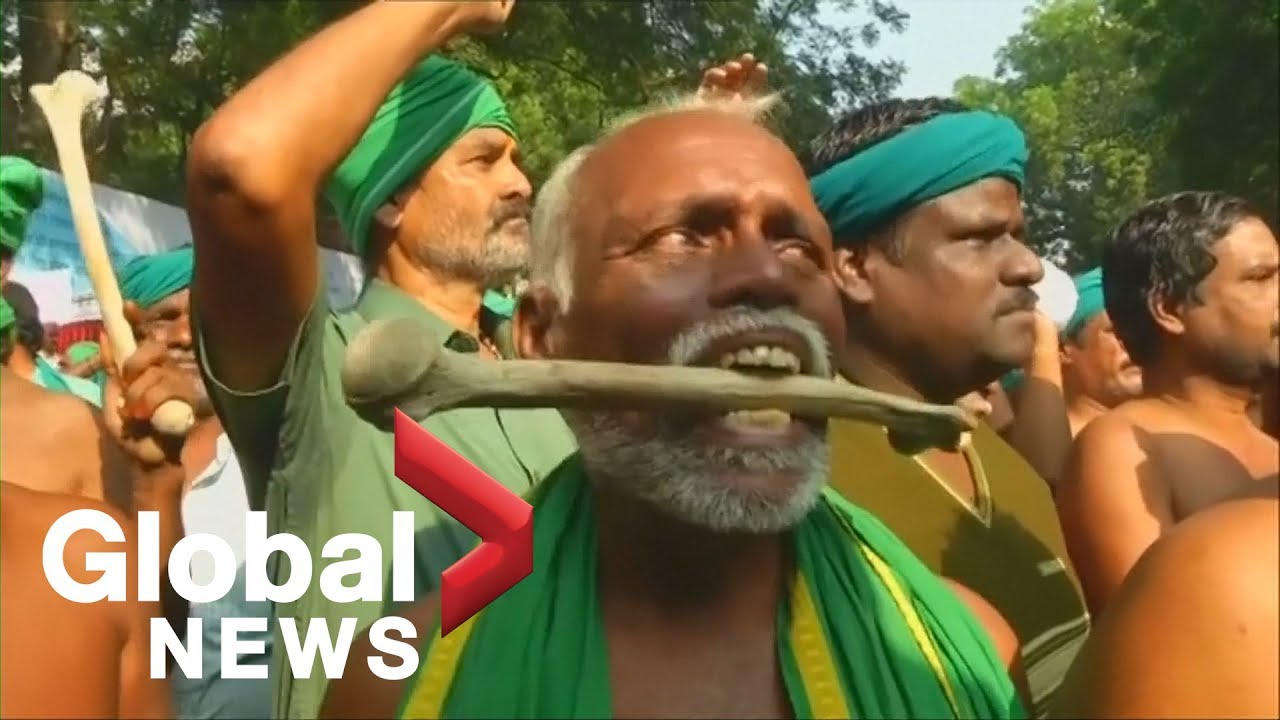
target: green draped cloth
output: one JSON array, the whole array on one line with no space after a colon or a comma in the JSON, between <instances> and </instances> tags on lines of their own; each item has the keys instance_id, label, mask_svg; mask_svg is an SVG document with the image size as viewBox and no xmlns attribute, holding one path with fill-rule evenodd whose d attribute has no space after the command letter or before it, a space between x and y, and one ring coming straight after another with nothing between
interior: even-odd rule
<instances>
[{"instance_id":1,"label":"green draped cloth","mask_svg":"<svg viewBox=\"0 0 1280 720\"><path fill-rule=\"evenodd\" d=\"M1074 339L1084 327L1092 318L1105 310L1105 304L1102 280L1102 271L1100 266L1074 277L1074 283L1078 297L1075 311L1063 331L1063 336Z\"/></svg>"},{"instance_id":2,"label":"green draped cloth","mask_svg":"<svg viewBox=\"0 0 1280 720\"><path fill-rule=\"evenodd\" d=\"M132 301L144 309L190 286L193 274L193 251L190 245L170 251L135 257L126 264L118 274L118 281L122 296L126 301Z\"/></svg>"},{"instance_id":3,"label":"green draped cloth","mask_svg":"<svg viewBox=\"0 0 1280 720\"><path fill-rule=\"evenodd\" d=\"M32 380L35 384L52 391L72 394L100 409L102 405L102 388L93 382L63 372L42 357L37 356L35 360L36 370Z\"/></svg>"},{"instance_id":4,"label":"green draped cloth","mask_svg":"<svg viewBox=\"0 0 1280 720\"><path fill-rule=\"evenodd\" d=\"M1022 187L1028 153L1025 137L1016 123L1006 116L980 111L944 114L910 128L858 152L809 179L812 193L838 244L865 241L872 232L913 207L983 179L1000 176Z\"/></svg>"},{"instance_id":5,"label":"green draped cloth","mask_svg":"<svg viewBox=\"0 0 1280 720\"><path fill-rule=\"evenodd\" d=\"M332 206L357 254L364 256L367 249L369 228L376 210L413 179L421 175L440 155L466 132L481 127L498 128L515 138L515 130L504 103L490 82L466 67L438 56L431 56L415 67L389 94L361 138L335 171L325 189L325 196Z\"/></svg>"},{"instance_id":6,"label":"green draped cloth","mask_svg":"<svg viewBox=\"0 0 1280 720\"><path fill-rule=\"evenodd\" d=\"M779 604L777 619L777 649L784 682L796 717L923 718L1022 718L1026 715L984 629L948 587L928 570L881 522L830 491L792 534L798 573L790 598ZM531 575L443 639L433 630L428 651L401 704L399 716L409 718L609 718L613 714L608 653L599 599L595 518L580 458L573 456L533 491L535 566Z\"/></svg>"},{"instance_id":7,"label":"green draped cloth","mask_svg":"<svg viewBox=\"0 0 1280 720\"><path fill-rule=\"evenodd\" d=\"M16 255L25 240L26 229L31 213L43 203L44 177L40 168L25 159L15 156L0 156L0 246L11 255ZM7 300L0 298L0 332L9 330L16 322L15 312Z\"/></svg>"}]
</instances>

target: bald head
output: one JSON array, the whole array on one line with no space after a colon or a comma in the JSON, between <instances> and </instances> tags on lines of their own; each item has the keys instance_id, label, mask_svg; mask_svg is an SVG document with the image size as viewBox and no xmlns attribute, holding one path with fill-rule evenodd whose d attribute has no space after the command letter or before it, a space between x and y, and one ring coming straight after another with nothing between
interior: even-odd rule
<instances>
[{"instance_id":1,"label":"bald head","mask_svg":"<svg viewBox=\"0 0 1280 720\"><path fill-rule=\"evenodd\" d=\"M833 278L831 238L799 162L782 141L742 113L712 106L676 109L631 118L594 147L574 155L549 179L534 215L535 276L515 322L521 355L643 364L719 364L725 355L774 343L814 375L830 375L829 347L844 344L844 322ZM812 507L826 478L824 424L788 419L763 441L756 430L726 426L724 417L602 412L564 414L578 439L588 474L680 519L722 531L774 532L792 526ZM553 273L547 260L558 248L570 261ZM563 278L564 291L548 286L548 278Z\"/></svg>"}]
</instances>

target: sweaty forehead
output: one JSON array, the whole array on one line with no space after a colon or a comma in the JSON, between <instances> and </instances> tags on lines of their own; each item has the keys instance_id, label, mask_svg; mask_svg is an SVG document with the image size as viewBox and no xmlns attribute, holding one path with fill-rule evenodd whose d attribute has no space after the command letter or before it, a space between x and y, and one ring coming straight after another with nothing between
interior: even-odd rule
<instances>
[{"instance_id":1,"label":"sweaty forehead","mask_svg":"<svg viewBox=\"0 0 1280 720\"><path fill-rule=\"evenodd\" d=\"M644 119L622 130L599 146L581 168L577 183L583 218L590 226L609 218L637 221L661 206L680 202L695 194L720 195L767 196L770 201L788 204L798 212L817 214L805 175L797 159L780 139L747 119L715 111L689 111Z\"/></svg>"}]
</instances>

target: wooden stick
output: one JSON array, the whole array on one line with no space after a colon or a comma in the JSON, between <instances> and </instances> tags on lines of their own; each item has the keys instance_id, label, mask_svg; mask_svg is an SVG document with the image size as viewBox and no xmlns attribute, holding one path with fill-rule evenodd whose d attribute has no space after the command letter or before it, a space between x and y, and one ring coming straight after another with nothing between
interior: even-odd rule
<instances>
[{"instance_id":1,"label":"wooden stick","mask_svg":"<svg viewBox=\"0 0 1280 720\"><path fill-rule=\"evenodd\" d=\"M873 391L855 385L809 376L791 376L774 379L755 377L730 370L702 367L635 365L602 362L509 360L494 362L445 350L433 334L411 318L392 318L371 323L348 347L342 377L346 400L360 412L386 418L394 407L420 421L439 411L461 407L639 409L699 409L721 411L775 408L803 417L846 418L884 425L897 435L895 444L905 450L934 446L954 449L976 425L976 419L958 407L933 405Z\"/></svg>"},{"instance_id":2,"label":"wooden stick","mask_svg":"<svg viewBox=\"0 0 1280 720\"><path fill-rule=\"evenodd\" d=\"M94 293L101 308L102 320L119 366L136 350L133 331L123 314L123 303L98 220L84 153L81 122L85 110L99 98L99 89L95 81L83 72L72 70L60 73L52 85L33 85L29 92L41 110L50 128L67 191L73 221ZM195 422L192 409L181 401L170 400L157 407L150 423L163 434L183 436Z\"/></svg>"}]
</instances>

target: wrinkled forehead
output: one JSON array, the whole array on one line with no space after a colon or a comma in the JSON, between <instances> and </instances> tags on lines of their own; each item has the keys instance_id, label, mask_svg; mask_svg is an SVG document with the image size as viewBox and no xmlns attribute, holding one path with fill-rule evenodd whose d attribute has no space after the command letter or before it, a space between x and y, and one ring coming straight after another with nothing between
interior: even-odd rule
<instances>
[{"instance_id":1,"label":"wrinkled forehead","mask_svg":"<svg viewBox=\"0 0 1280 720\"><path fill-rule=\"evenodd\" d=\"M1213 246L1212 251L1220 267L1230 270L1238 268L1249 269L1267 269L1276 265L1280 254L1277 238L1265 222L1260 219L1249 217L1238 222Z\"/></svg>"},{"instance_id":2,"label":"wrinkled forehead","mask_svg":"<svg viewBox=\"0 0 1280 720\"><path fill-rule=\"evenodd\" d=\"M722 205L728 210L746 205L783 206L820 222L820 216L810 194L804 172L795 156L778 138L745 118L709 111L690 111L646 119L626 128L598 146L579 171L576 187L578 207L575 235L590 245L599 245L699 200Z\"/></svg>"}]
</instances>

